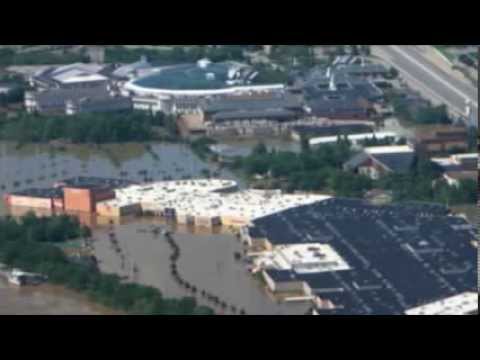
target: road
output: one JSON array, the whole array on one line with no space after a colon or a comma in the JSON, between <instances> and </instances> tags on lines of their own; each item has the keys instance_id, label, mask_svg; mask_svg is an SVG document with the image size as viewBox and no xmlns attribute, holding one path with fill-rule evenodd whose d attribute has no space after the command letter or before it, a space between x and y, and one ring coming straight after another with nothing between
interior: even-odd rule
<instances>
[{"instance_id":1,"label":"road","mask_svg":"<svg viewBox=\"0 0 480 360\"><path fill-rule=\"evenodd\" d=\"M458 79L442 69L422 55L421 47L415 46L402 46L390 45L388 46L373 46L374 53L398 69L407 82L419 89L433 100L446 104L453 113L460 116L465 116L465 107L466 99L471 100L473 114L468 124L478 127L478 89L471 85Z\"/></svg>"}]
</instances>

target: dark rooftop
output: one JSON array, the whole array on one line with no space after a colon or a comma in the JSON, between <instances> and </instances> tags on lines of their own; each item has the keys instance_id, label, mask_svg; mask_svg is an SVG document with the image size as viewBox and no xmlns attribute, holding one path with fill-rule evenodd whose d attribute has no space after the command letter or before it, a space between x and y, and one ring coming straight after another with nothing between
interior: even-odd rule
<instances>
[{"instance_id":1,"label":"dark rooftop","mask_svg":"<svg viewBox=\"0 0 480 360\"><path fill-rule=\"evenodd\" d=\"M57 187L69 187L82 189L103 188L109 188L114 189L128 186L133 184L133 182L127 180L119 179L104 178L92 177L76 177L74 178L66 179L56 184Z\"/></svg>"},{"instance_id":2,"label":"dark rooftop","mask_svg":"<svg viewBox=\"0 0 480 360\"><path fill-rule=\"evenodd\" d=\"M398 204L379 207L360 200L338 198L287 210L283 212L255 220L250 235L267 237L273 245L321 242L330 244L347 262L352 270L306 275L296 274L297 278L301 278L308 283L321 298L332 300L339 308L324 312L334 314L403 314L407 309L466 291L477 291L477 251L470 243L478 234L478 230L461 218L449 216L447 208L434 204ZM279 274L285 278L288 274Z\"/></svg>"},{"instance_id":3,"label":"dark rooftop","mask_svg":"<svg viewBox=\"0 0 480 360\"><path fill-rule=\"evenodd\" d=\"M243 97L236 98L232 97L214 100L205 105L204 110L207 113L216 113L232 111L238 111L242 110L249 111L263 111L271 109L282 109L301 110L303 106L301 102L296 97L288 95L274 95L267 97L255 97L253 96L249 98Z\"/></svg>"},{"instance_id":4,"label":"dark rooftop","mask_svg":"<svg viewBox=\"0 0 480 360\"><path fill-rule=\"evenodd\" d=\"M414 162L415 157L415 153L398 153L376 154L371 154L375 159L394 172L401 173L406 173L411 169Z\"/></svg>"},{"instance_id":5,"label":"dark rooftop","mask_svg":"<svg viewBox=\"0 0 480 360\"><path fill-rule=\"evenodd\" d=\"M333 136L347 134L360 134L369 133L374 131L372 127L366 125L360 124L345 125L327 126L309 126L303 125L295 126L292 130L302 135L323 137L324 136Z\"/></svg>"},{"instance_id":6,"label":"dark rooftop","mask_svg":"<svg viewBox=\"0 0 480 360\"><path fill-rule=\"evenodd\" d=\"M63 198L63 193L62 189L58 188L48 188L44 189L34 188L11 193L11 195L16 196L24 196L31 197L48 199L51 198Z\"/></svg>"}]
</instances>

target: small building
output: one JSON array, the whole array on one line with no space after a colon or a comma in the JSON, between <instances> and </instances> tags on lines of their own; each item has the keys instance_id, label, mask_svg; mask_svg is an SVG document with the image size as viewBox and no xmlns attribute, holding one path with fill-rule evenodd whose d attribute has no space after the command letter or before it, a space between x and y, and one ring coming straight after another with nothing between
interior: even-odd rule
<instances>
[{"instance_id":1,"label":"small building","mask_svg":"<svg viewBox=\"0 0 480 360\"><path fill-rule=\"evenodd\" d=\"M311 295L311 291L308 285L304 280L298 279L294 271L287 270L266 269L262 271L262 276L267 285L268 289L275 294L294 294L304 296Z\"/></svg>"},{"instance_id":2,"label":"small building","mask_svg":"<svg viewBox=\"0 0 480 360\"><path fill-rule=\"evenodd\" d=\"M442 168L444 172L443 177L448 184L452 186L459 186L462 179L463 180L478 180L478 153L472 153L470 154L461 154L451 155L450 157L442 158L433 158L430 160Z\"/></svg>"},{"instance_id":3,"label":"small building","mask_svg":"<svg viewBox=\"0 0 480 360\"><path fill-rule=\"evenodd\" d=\"M202 114L182 114L177 121L177 122L180 133L183 137L201 137L207 135L207 131L203 116Z\"/></svg>"},{"instance_id":4,"label":"small building","mask_svg":"<svg viewBox=\"0 0 480 360\"><path fill-rule=\"evenodd\" d=\"M415 139L413 144L418 152L422 152L429 155L434 155L448 153L452 151L463 152L468 151L468 134L467 129L463 127L445 125L443 126L437 126L426 131L417 131Z\"/></svg>"},{"instance_id":5,"label":"small building","mask_svg":"<svg viewBox=\"0 0 480 360\"><path fill-rule=\"evenodd\" d=\"M407 173L411 168L415 159L415 151L410 146L407 145L403 146L391 146L369 147L365 148L358 154L344 164L344 171L352 171L369 177L372 179L378 179L382 176L389 173Z\"/></svg>"},{"instance_id":6,"label":"small building","mask_svg":"<svg viewBox=\"0 0 480 360\"><path fill-rule=\"evenodd\" d=\"M114 218L118 218L126 216L137 215L142 213L142 208L140 203L134 203L123 201L116 199L101 201L96 203L96 214L100 216L110 217Z\"/></svg>"}]
</instances>

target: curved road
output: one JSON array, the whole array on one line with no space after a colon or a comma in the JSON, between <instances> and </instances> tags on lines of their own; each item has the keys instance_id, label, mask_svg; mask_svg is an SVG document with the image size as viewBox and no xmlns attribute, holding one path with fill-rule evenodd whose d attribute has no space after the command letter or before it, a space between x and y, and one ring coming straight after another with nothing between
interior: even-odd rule
<instances>
[{"instance_id":1,"label":"curved road","mask_svg":"<svg viewBox=\"0 0 480 360\"><path fill-rule=\"evenodd\" d=\"M397 68L408 82L422 90L436 100L446 104L457 115L465 116L466 99L471 100L473 114L468 124L478 127L478 89L471 85L458 79L454 76L444 71L424 57L420 48L416 46L404 46L390 45L388 46L375 46L373 47L376 54Z\"/></svg>"}]
</instances>

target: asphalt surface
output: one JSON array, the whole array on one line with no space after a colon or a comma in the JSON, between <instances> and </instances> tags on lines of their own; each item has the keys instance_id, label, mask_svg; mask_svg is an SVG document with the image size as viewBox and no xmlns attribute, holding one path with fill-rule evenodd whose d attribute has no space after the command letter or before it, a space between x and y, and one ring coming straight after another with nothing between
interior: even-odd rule
<instances>
[{"instance_id":1,"label":"asphalt surface","mask_svg":"<svg viewBox=\"0 0 480 360\"><path fill-rule=\"evenodd\" d=\"M448 106L452 111L458 115L465 116L466 99L471 100L473 115L469 121L470 125L478 126L478 88L460 80L449 74L425 58L419 48L415 46L399 46L391 45L389 46L377 46L376 51L379 55L398 69L406 79L406 80L428 92L432 97Z\"/></svg>"}]
</instances>

